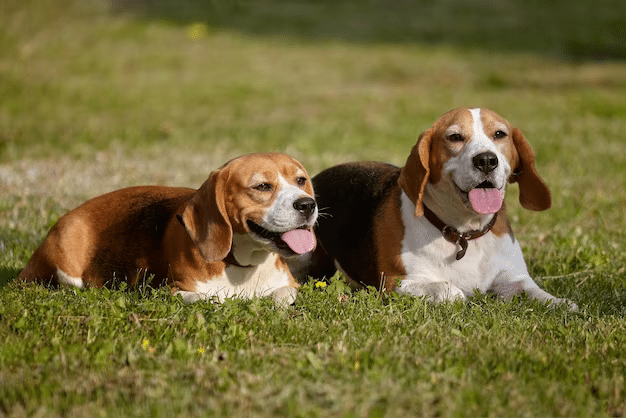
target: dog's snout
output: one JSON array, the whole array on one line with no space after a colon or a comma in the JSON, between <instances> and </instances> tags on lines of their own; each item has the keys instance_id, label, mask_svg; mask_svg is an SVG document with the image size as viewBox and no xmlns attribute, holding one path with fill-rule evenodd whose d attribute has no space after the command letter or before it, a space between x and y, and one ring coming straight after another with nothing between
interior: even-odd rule
<instances>
[{"instance_id":1,"label":"dog's snout","mask_svg":"<svg viewBox=\"0 0 626 418\"><path fill-rule=\"evenodd\" d=\"M314 212L316 207L316 203L314 199L310 197L303 197L294 201L293 206L296 210L303 214L308 219Z\"/></svg>"},{"instance_id":2,"label":"dog's snout","mask_svg":"<svg viewBox=\"0 0 626 418\"><path fill-rule=\"evenodd\" d=\"M490 151L488 151L475 155L472 160L474 167L485 174L491 173L498 165L498 159L495 153Z\"/></svg>"}]
</instances>

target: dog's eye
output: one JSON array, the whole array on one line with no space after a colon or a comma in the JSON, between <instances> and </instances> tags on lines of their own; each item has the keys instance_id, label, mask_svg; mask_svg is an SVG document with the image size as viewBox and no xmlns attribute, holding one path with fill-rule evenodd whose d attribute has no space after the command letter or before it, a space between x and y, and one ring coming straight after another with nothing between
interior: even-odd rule
<instances>
[{"instance_id":1,"label":"dog's eye","mask_svg":"<svg viewBox=\"0 0 626 418\"><path fill-rule=\"evenodd\" d=\"M463 142L464 140L463 136L461 134L457 133L453 133L449 135L448 135L447 139L451 142Z\"/></svg>"},{"instance_id":2,"label":"dog's eye","mask_svg":"<svg viewBox=\"0 0 626 418\"><path fill-rule=\"evenodd\" d=\"M503 138L507 136L507 133L505 131L501 130L497 130L494 134L494 139L499 139Z\"/></svg>"},{"instance_id":3,"label":"dog's eye","mask_svg":"<svg viewBox=\"0 0 626 418\"><path fill-rule=\"evenodd\" d=\"M272 190L272 185L268 183L261 183L251 187L254 189L258 191L267 192Z\"/></svg>"},{"instance_id":4,"label":"dog's eye","mask_svg":"<svg viewBox=\"0 0 626 418\"><path fill-rule=\"evenodd\" d=\"M299 185L297 186L303 186L305 185L307 181L306 177L299 177L296 179L296 183Z\"/></svg>"}]
</instances>

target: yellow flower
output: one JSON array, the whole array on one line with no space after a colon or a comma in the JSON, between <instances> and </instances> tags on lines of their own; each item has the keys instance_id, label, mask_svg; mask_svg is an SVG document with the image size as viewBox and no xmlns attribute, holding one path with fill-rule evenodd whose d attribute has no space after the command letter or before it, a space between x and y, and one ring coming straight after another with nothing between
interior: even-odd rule
<instances>
[{"instance_id":1,"label":"yellow flower","mask_svg":"<svg viewBox=\"0 0 626 418\"><path fill-rule=\"evenodd\" d=\"M205 349L203 348L198 348L198 350L197 350L200 355L203 355L205 351Z\"/></svg>"},{"instance_id":2,"label":"yellow flower","mask_svg":"<svg viewBox=\"0 0 626 418\"><path fill-rule=\"evenodd\" d=\"M150 347L150 342L148 339L144 339L141 345L143 350L148 352L153 353L155 352L155 348L151 346Z\"/></svg>"},{"instance_id":3,"label":"yellow flower","mask_svg":"<svg viewBox=\"0 0 626 418\"><path fill-rule=\"evenodd\" d=\"M209 28L206 24L202 23L196 23L189 25L186 29L187 33L187 37L191 39L199 39L204 37L207 35Z\"/></svg>"},{"instance_id":4,"label":"yellow flower","mask_svg":"<svg viewBox=\"0 0 626 418\"><path fill-rule=\"evenodd\" d=\"M322 281L318 281L315 283L315 287L318 288L325 288L327 285L327 283Z\"/></svg>"}]
</instances>

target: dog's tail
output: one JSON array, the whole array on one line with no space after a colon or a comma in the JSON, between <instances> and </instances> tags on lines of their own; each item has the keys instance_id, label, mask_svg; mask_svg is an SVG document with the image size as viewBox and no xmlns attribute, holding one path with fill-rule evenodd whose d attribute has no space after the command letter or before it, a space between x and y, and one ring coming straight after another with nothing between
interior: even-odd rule
<instances>
[{"instance_id":1,"label":"dog's tail","mask_svg":"<svg viewBox=\"0 0 626 418\"><path fill-rule=\"evenodd\" d=\"M55 287L58 286L59 282L57 272L57 267L51 264L46 257L42 257L39 253L43 250L41 247L36 250L28 264L25 267L18 275L17 279L25 283L38 283Z\"/></svg>"}]
</instances>

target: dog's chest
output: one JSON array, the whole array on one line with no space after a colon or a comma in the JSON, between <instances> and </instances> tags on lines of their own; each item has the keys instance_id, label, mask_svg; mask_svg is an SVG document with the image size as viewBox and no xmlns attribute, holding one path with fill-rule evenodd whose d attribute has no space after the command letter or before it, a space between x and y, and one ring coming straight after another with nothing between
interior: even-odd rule
<instances>
[{"instance_id":1,"label":"dog's chest","mask_svg":"<svg viewBox=\"0 0 626 418\"><path fill-rule=\"evenodd\" d=\"M235 296L237 297L248 298L256 296L267 296L276 289L289 285L289 275L286 270L280 269L276 267L278 255L274 253L268 253L266 259L260 265L249 267L241 267L230 265L219 275L205 280L196 282L195 287L195 292L209 296L215 296L221 301L226 298Z\"/></svg>"},{"instance_id":2,"label":"dog's chest","mask_svg":"<svg viewBox=\"0 0 626 418\"><path fill-rule=\"evenodd\" d=\"M467 294L471 294L476 289L483 292L488 290L499 272L506 269L504 265L502 255L507 252L507 244L505 239L489 233L477 239L469 241L465 256L457 261L456 256L461 247L446 240L438 229L433 226L425 217L414 217L412 208L402 208L402 218L404 229L401 258L405 270L407 274L406 279L416 279L430 281L443 281L451 283L458 287Z\"/></svg>"}]
</instances>

